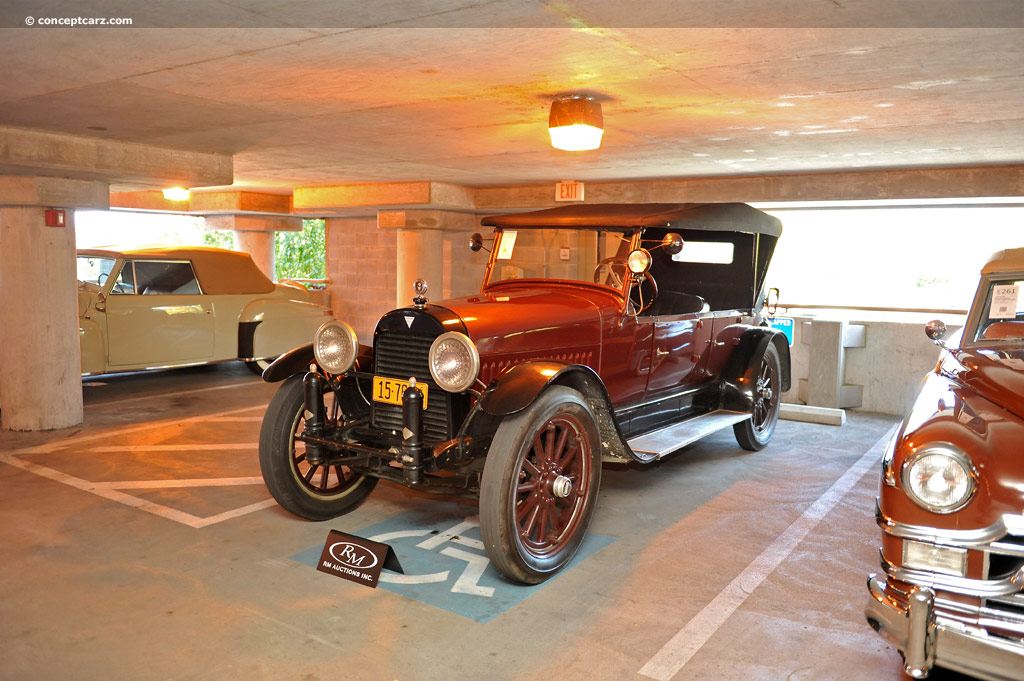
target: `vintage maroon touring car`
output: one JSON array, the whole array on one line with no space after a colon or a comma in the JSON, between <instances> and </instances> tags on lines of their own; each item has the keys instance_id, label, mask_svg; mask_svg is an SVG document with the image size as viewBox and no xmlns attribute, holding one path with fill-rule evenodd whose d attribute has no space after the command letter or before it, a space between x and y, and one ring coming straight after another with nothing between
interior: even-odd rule
<instances>
[{"instance_id":1,"label":"vintage maroon touring car","mask_svg":"<svg viewBox=\"0 0 1024 681\"><path fill-rule=\"evenodd\" d=\"M884 455L877 519L882 535L880 554L883 573L869 575L868 623L903 654L907 673L914 678L926 678L935 665L993 681L1024 680L1024 296L1024 247L997 252L983 268L981 282L964 328L949 340L936 369L924 381L920 395ZM926 333L940 344L946 330L942 322L930 322Z\"/></svg>"},{"instance_id":2,"label":"vintage maroon touring car","mask_svg":"<svg viewBox=\"0 0 1024 681\"><path fill-rule=\"evenodd\" d=\"M267 410L260 438L260 462L267 487L282 506L301 517L324 520L353 510L382 478L423 491L478 496L482 537L491 560L506 577L524 583L539 583L564 566L578 549L594 511L603 461L649 463L709 433L732 426L740 446L754 451L765 446L776 428L780 395L790 384L789 349L784 337L761 322L765 275L782 226L777 219L744 204L645 204L637 205L579 205L483 219L496 230L480 294L428 303L426 284L419 280L413 305L386 313L377 324L372 347L360 345L352 328L340 321L327 322L309 344L282 357L263 374L266 381L285 380ZM470 247L480 249L485 241L475 234Z\"/></svg>"}]
</instances>

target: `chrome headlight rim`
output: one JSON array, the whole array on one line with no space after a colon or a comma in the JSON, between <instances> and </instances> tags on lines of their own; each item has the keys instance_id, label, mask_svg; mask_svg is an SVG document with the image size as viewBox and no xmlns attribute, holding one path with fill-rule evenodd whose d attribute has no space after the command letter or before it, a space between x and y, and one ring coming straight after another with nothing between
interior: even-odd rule
<instances>
[{"instance_id":1,"label":"chrome headlight rim","mask_svg":"<svg viewBox=\"0 0 1024 681\"><path fill-rule=\"evenodd\" d=\"M969 456L956 446L946 442L928 443L921 447L905 460L901 468L901 482L903 490L911 500L926 510L938 514L949 514L963 509L973 498L977 489L978 474ZM921 498L913 489L910 479L914 466L928 456L944 456L960 466L966 475L967 483L967 489L961 499L953 504L943 506L937 505Z\"/></svg>"},{"instance_id":2,"label":"chrome headlight rim","mask_svg":"<svg viewBox=\"0 0 1024 681\"><path fill-rule=\"evenodd\" d=\"M478 379L481 366L481 362L479 352L472 340L464 333L456 331L449 331L438 336L431 345L428 358L428 364L432 379L440 387L448 392L457 393L463 392L475 383ZM448 340L456 340L468 350L470 357L470 366L465 378L457 383L446 383L440 379L435 371L435 362L440 345Z\"/></svg>"},{"instance_id":3,"label":"chrome headlight rim","mask_svg":"<svg viewBox=\"0 0 1024 681\"><path fill-rule=\"evenodd\" d=\"M344 374L352 368L358 356L359 347L358 338L353 328L345 322L338 320L330 320L320 326L314 335L313 347L315 359L320 367L331 374ZM351 350L350 356L345 356L341 362L332 362L325 358L321 350L321 336L328 330L336 327L348 338Z\"/></svg>"}]
</instances>

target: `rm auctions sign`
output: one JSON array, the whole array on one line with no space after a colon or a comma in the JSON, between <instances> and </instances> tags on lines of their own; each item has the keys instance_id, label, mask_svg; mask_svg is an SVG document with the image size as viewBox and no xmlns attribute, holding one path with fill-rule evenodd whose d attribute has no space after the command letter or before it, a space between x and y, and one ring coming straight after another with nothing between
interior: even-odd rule
<instances>
[{"instance_id":1,"label":"rm auctions sign","mask_svg":"<svg viewBox=\"0 0 1024 681\"><path fill-rule=\"evenodd\" d=\"M392 571L405 574L391 546L331 529L316 568L317 570L374 588L376 587L381 571L385 567Z\"/></svg>"}]
</instances>

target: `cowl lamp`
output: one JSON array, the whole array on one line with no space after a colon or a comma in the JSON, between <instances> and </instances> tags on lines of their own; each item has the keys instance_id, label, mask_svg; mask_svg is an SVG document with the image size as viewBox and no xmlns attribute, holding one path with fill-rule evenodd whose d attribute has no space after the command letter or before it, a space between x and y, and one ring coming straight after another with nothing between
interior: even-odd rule
<instances>
[{"instance_id":1,"label":"cowl lamp","mask_svg":"<svg viewBox=\"0 0 1024 681\"><path fill-rule=\"evenodd\" d=\"M581 96L571 96L557 99L552 102L549 118L549 130L552 146L558 149L573 151L593 150L600 147L603 130L603 117L600 102Z\"/></svg>"}]
</instances>

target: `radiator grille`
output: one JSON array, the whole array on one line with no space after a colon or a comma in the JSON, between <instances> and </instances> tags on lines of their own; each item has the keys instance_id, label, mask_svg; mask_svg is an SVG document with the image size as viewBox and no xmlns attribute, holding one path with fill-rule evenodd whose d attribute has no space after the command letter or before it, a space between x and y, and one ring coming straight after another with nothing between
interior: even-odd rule
<instances>
[{"instance_id":1,"label":"radiator grille","mask_svg":"<svg viewBox=\"0 0 1024 681\"><path fill-rule=\"evenodd\" d=\"M374 375L405 379L415 377L418 382L429 384L428 406L423 415L423 437L425 441L444 441L452 438L451 416L451 395L432 383L429 370L429 349L437 335L417 333L398 333L391 331L382 331L377 335L374 351ZM400 432L403 426L402 406L373 402L372 424L385 430Z\"/></svg>"}]
</instances>

